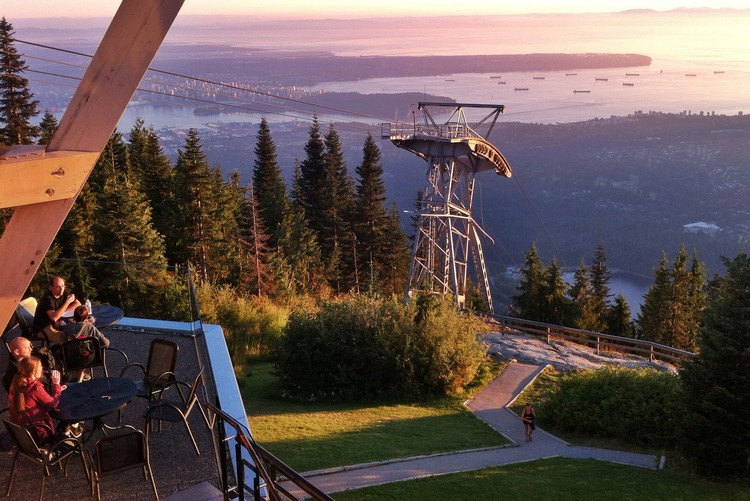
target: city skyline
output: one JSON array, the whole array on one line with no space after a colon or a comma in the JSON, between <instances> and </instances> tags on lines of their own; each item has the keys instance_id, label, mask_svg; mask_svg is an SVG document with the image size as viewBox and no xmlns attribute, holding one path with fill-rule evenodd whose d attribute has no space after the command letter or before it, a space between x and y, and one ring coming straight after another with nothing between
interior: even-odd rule
<instances>
[{"instance_id":1,"label":"city skyline","mask_svg":"<svg viewBox=\"0 0 750 501\"><path fill-rule=\"evenodd\" d=\"M347 0L325 0L314 4L298 0L279 0L270 4L250 2L243 0L226 0L218 3L192 0L186 0L181 10L181 15L252 15L260 17L287 18L325 18L409 16L436 16L456 14L463 15L554 13L591 13L614 12L635 9L646 9L664 11L680 8L719 8L750 9L750 0L723 0L717 4L711 4L703 0L662 0L655 9L653 2L646 0L622 0L610 2L587 0L531 0L515 5L488 0L478 0L472 3L471 13L463 9L456 10L455 2L422 0L416 0L406 3L393 0L385 0L365 6L355 4ZM8 1L3 7L2 15L9 19L71 17L112 17L121 2L109 0L78 0L62 2L50 0L40 0L29 3Z\"/></svg>"}]
</instances>

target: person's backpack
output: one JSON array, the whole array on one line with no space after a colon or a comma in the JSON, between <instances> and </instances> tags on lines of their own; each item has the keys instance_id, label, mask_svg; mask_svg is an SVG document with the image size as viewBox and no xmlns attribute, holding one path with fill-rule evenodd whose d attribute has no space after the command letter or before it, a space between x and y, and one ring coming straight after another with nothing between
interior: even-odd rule
<instances>
[{"instance_id":1,"label":"person's backpack","mask_svg":"<svg viewBox=\"0 0 750 501\"><path fill-rule=\"evenodd\" d=\"M41 360L42 366L44 371L50 371L58 368L59 363L53 353L52 349L46 346L41 346L32 350L32 355L36 356Z\"/></svg>"}]
</instances>

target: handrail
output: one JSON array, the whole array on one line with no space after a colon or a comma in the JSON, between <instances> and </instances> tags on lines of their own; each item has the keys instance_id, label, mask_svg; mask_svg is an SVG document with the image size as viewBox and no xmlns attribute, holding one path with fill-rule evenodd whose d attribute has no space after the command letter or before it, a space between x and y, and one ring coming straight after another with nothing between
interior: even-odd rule
<instances>
[{"instance_id":1,"label":"handrail","mask_svg":"<svg viewBox=\"0 0 750 501\"><path fill-rule=\"evenodd\" d=\"M283 499L279 496L284 495L284 499L295 500L299 499L281 486L278 477L278 473L297 486L313 499L321 501L334 501L329 495L322 491L294 470L257 443L249 435L244 432L245 427L232 417L207 401L206 407L218 417L221 421L230 425L235 430L235 435L227 439L234 439L239 452L236 456L236 470L238 482L237 491L240 501L245 500L245 491L251 492L256 500L265 498L261 495L261 489L266 488L268 499L274 501ZM262 485L256 480L252 488L244 483L244 472L245 468L251 469L256 479L260 476L264 485ZM246 450L252 459L252 463L243 459L240 454L241 450ZM227 485L223 487L227 491Z\"/></svg>"},{"instance_id":2,"label":"handrail","mask_svg":"<svg viewBox=\"0 0 750 501\"><path fill-rule=\"evenodd\" d=\"M491 315L491 317L500 323L502 330L512 328L520 332L540 337L546 337L548 344L553 336L577 343L595 347L596 353L600 354L602 348L608 348L641 356L647 356L652 362L656 359L665 360L672 362L677 362L697 356L691 352L653 342L631 338L573 328L501 315Z\"/></svg>"}]
</instances>

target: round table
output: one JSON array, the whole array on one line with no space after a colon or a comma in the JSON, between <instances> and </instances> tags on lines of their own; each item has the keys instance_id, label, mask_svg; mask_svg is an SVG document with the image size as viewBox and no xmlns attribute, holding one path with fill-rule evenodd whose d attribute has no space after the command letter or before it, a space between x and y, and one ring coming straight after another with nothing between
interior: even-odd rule
<instances>
[{"instance_id":1,"label":"round table","mask_svg":"<svg viewBox=\"0 0 750 501\"><path fill-rule=\"evenodd\" d=\"M136 394L136 385L131 379L120 377L104 377L92 379L81 383L70 384L61 394L58 407L52 415L59 420L72 423L89 420L93 420L94 426L87 440L98 430L104 431L105 426L101 418L127 405Z\"/></svg>"}]
</instances>

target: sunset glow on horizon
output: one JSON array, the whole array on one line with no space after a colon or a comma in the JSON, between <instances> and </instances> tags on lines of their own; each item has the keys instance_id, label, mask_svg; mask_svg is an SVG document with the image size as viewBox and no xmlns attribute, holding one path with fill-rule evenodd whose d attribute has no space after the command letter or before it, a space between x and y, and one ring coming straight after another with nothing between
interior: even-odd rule
<instances>
[{"instance_id":1,"label":"sunset glow on horizon","mask_svg":"<svg viewBox=\"0 0 750 501\"><path fill-rule=\"evenodd\" d=\"M409 2L386 0L359 5L348 0L325 0L313 3L299 0L278 0L272 3L252 2L245 0L224 0L220 2L211 2L195 0L186 0L181 10L181 15L247 15L266 18L350 18L404 16L487 15L545 13L592 13L615 12L634 9L646 9L664 11L682 7L687 8L709 7L715 9L723 8L750 9L750 0L722 0L716 3L703 0L666 0L658 2L658 8L654 8L654 2L646 0L624 0L608 2L585 0L574 1L530 0L514 6L492 0L476 0L470 4L470 12L463 6L457 9L456 2L425 0L413 0ZM9 19L71 17L111 17L121 2L109 0L74 0L62 2L58 0L36 0L32 2L3 2L2 15Z\"/></svg>"}]
</instances>

